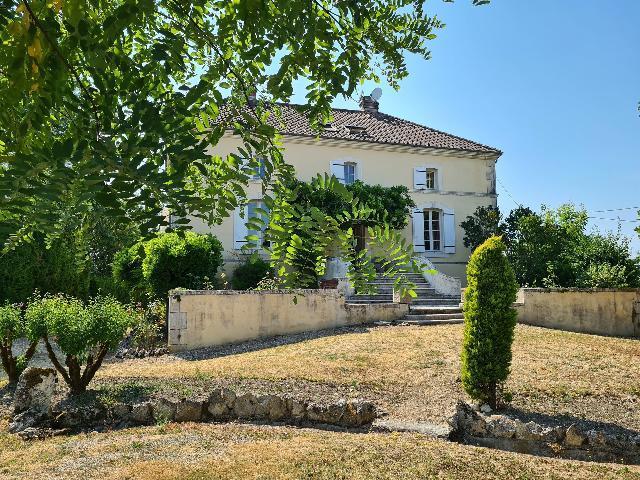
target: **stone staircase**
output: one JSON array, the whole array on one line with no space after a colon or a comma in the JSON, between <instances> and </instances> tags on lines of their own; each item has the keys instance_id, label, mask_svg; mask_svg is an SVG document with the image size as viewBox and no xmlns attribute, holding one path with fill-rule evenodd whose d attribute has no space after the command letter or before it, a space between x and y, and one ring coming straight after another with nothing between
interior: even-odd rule
<instances>
[{"instance_id":1,"label":"stone staircase","mask_svg":"<svg viewBox=\"0 0 640 480\"><path fill-rule=\"evenodd\" d=\"M416 285L415 290L417 297L413 299L409 307L409 311L402 321L402 323L417 325L463 323L463 317L460 305L460 296L439 295L421 274L410 274L406 276ZM376 287L376 294L354 294L347 298L347 302L355 304L372 303L393 303L393 279L378 276L371 284Z\"/></svg>"}]
</instances>

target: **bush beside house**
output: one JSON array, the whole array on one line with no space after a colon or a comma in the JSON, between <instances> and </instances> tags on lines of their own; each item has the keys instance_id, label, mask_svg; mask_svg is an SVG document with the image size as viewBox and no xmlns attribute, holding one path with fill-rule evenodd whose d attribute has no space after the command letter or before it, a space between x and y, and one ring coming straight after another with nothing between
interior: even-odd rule
<instances>
[{"instance_id":1,"label":"bush beside house","mask_svg":"<svg viewBox=\"0 0 640 480\"><path fill-rule=\"evenodd\" d=\"M262 280L269 278L273 278L273 273L269 263L262 259L256 254L249 255L245 262L235 269L231 282L233 290L247 290L256 288Z\"/></svg>"},{"instance_id":2,"label":"bush beside house","mask_svg":"<svg viewBox=\"0 0 640 480\"><path fill-rule=\"evenodd\" d=\"M176 233L162 233L150 240L140 242L118 253L114 259L113 268L114 279L126 286L132 301L146 301L150 298L164 298L169 290L177 287L192 289L212 288L216 281L215 275L222 264L222 244L213 236L186 232L183 236Z\"/></svg>"}]
</instances>

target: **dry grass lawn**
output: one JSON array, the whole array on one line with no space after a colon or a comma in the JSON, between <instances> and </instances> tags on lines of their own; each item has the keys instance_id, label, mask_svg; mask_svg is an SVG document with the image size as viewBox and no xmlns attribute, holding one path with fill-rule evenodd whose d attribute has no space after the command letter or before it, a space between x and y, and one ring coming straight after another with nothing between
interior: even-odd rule
<instances>
[{"instance_id":1,"label":"dry grass lawn","mask_svg":"<svg viewBox=\"0 0 640 480\"><path fill-rule=\"evenodd\" d=\"M430 478L475 480L486 479L640 479L640 467L567 461L536 457L467 446L430 439L417 434L363 434L341 433L283 427L264 427L247 425L172 424L164 426L129 429L101 434L82 434L69 437L57 437L44 441L24 442L5 433L0 434L0 479L92 479L113 480L138 479L170 480L259 478L264 479L426 479Z\"/></svg>"},{"instance_id":2,"label":"dry grass lawn","mask_svg":"<svg viewBox=\"0 0 640 480\"><path fill-rule=\"evenodd\" d=\"M216 355L200 360L185 359L178 356L130 360L108 364L99 373L100 380L110 382L116 378L139 377L161 381L173 378L190 378L204 381L215 378L281 380L294 380L349 387L365 395L370 394L380 399L391 416L404 419L444 422L457 399L464 397L459 381L459 354L462 337L462 325L445 325L426 327L381 327L346 330L340 335L317 336L304 341L225 356ZM640 341L631 339L620 339L564 332L519 325L516 330L512 374L507 386L514 396L513 406L518 410L570 416L613 423L640 430Z\"/></svg>"}]
</instances>

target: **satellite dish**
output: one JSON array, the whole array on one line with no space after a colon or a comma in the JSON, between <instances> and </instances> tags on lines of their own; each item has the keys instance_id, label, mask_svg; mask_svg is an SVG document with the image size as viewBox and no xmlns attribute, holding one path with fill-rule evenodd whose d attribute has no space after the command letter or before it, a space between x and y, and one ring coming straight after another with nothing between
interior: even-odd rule
<instances>
[{"instance_id":1,"label":"satellite dish","mask_svg":"<svg viewBox=\"0 0 640 480\"><path fill-rule=\"evenodd\" d=\"M371 93L370 95L373 100L377 101L381 98L382 94L382 89L378 87L376 87Z\"/></svg>"}]
</instances>

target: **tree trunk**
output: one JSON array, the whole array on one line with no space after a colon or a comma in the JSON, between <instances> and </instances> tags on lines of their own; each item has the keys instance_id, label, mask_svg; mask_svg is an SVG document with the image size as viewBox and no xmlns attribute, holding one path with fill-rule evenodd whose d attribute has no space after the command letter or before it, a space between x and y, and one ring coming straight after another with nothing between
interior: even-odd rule
<instances>
[{"instance_id":1,"label":"tree trunk","mask_svg":"<svg viewBox=\"0 0 640 480\"><path fill-rule=\"evenodd\" d=\"M489 385L489 393L488 391L489 396L488 403L492 410L497 410L498 407L497 402L498 398L497 393L497 383L492 381Z\"/></svg>"},{"instance_id":2,"label":"tree trunk","mask_svg":"<svg viewBox=\"0 0 640 480\"><path fill-rule=\"evenodd\" d=\"M0 356L2 361L2 365L7 375L9 384L13 384L17 383L19 376L17 370L17 359L13 356L12 351L12 346L11 342L4 343L4 341L0 346Z\"/></svg>"},{"instance_id":3,"label":"tree trunk","mask_svg":"<svg viewBox=\"0 0 640 480\"><path fill-rule=\"evenodd\" d=\"M75 355L67 355L65 362L68 368L69 378L70 380L69 385L72 395L77 395L86 392L86 384L83 380L80 363Z\"/></svg>"}]
</instances>

